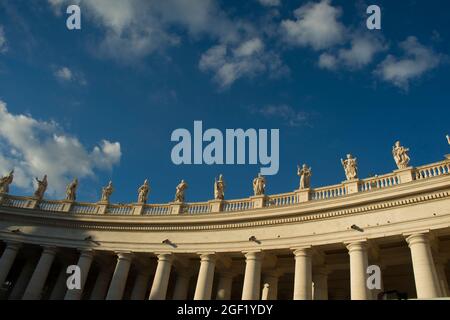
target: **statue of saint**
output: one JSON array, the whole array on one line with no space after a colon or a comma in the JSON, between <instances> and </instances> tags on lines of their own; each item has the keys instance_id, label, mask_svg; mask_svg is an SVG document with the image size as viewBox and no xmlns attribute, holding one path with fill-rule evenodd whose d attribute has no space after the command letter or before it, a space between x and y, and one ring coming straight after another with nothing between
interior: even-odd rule
<instances>
[{"instance_id":1,"label":"statue of saint","mask_svg":"<svg viewBox=\"0 0 450 320\"><path fill-rule=\"evenodd\" d=\"M67 186L66 191L66 200L71 201L75 201L76 199L76 193L78 185L78 179L76 178Z\"/></svg>"},{"instance_id":2,"label":"statue of saint","mask_svg":"<svg viewBox=\"0 0 450 320\"><path fill-rule=\"evenodd\" d=\"M150 189L149 184L147 179L146 178L143 185L139 187L138 192L138 203L142 203L143 204L147 203L148 197L148 196Z\"/></svg>"},{"instance_id":3,"label":"statue of saint","mask_svg":"<svg viewBox=\"0 0 450 320\"><path fill-rule=\"evenodd\" d=\"M48 186L47 175L44 175L43 179L41 180L40 181L37 177L35 178L38 184L37 188L34 194L34 197L40 200L43 199L45 192Z\"/></svg>"},{"instance_id":4,"label":"statue of saint","mask_svg":"<svg viewBox=\"0 0 450 320\"><path fill-rule=\"evenodd\" d=\"M175 202L184 202L185 196L184 198L185 192L185 191L188 187L187 183L183 180L182 179L180 183L176 188Z\"/></svg>"},{"instance_id":5,"label":"statue of saint","mask_svg":"<svg viewBox=\"0 0 450 320\"><path fill-rule=\"evenodd\" d=\"M341 159L341 162L345 171L345 173L347 180L352 180L357 179L357 159L352 157L352 155L351 154L347 154L347 159L345 160Z\"/></svg>"},{"instance_id":6,"label":"statue of saint","mask_svg":"<svg viewBox=\"0 0 450 320\"><path fill-rule=\"evenodd\" d=\"M217 200L224 200L225 183L224 183L222 174L220 174L218 180L215 180L214 187L214 198Z\"/></svg>"},{"instance_id":7,"label":"statue of saint","mask_svg":"<svg viewBox=\"0 0 450 320\"><path fill-rule=\"evenodd\" d=\"M410 160L410 158L408 154L409 150L409 149L402 146L401 147L400 141L397 141L393 147L392 152L395 161L398 167L398 169L403 169L408 167Z\"/></svg>"},{"instance_id":8,"label":"statue of saint","mask_svg":"<svg viewBox=\"0 0 450 320\"><path fill-rule=\"evenodd\" d=\"M312 176L312 172L310 167L309 169L306 164L302 164L304 165L300 168L300 166L298 166L298 171L297 173L300 178L300 189L305 189L310 188L310 177Z\"/></svg>"},{"instance_id":9,"label":"statue of saint","mask_svg":"<svg viewBox=\"0 0 450 320\"><path fill-rule=\"evenodd\" d=\"M113 185L111 180L110 182L109 180L109 184L105 187L102 188L102 192L101 201L102 202L110 203L109 202L110 197L114 191Z\"/></svg>"},{"instance_id":10,"label":"statue of saint","mask_svg":"<svg viewBox=\"0 0 450 320\"><path fill-rule=\"evenodd\" d=\"M14 174L14 170L12 170L8 175L1 178L0 179L0 193L8 194L7 193L9 192L9 187L12 182L13 182Z\"/></svg>"},{"instance_id":11,"label":"statue of saint","mask_svg":"<svg viewBox=\"0 0 450 320\"><path fill-rule=\"evenodd\" d=\"M447 140L449 145L450 145L450 136L448 135L446 135Z\"/></svg>"},{"instance_id":12,"label":"statue of saint","mask_svg":"<svg viewBox=\"0 0 450 320\"><path fill-rule=\"evenodd\" d=\"M257 177L253 180L253 185L254 195L257 196L264 195L265 193L265 184L266 182L264 177L259 173Z\"/></svg>"}]
</instances>

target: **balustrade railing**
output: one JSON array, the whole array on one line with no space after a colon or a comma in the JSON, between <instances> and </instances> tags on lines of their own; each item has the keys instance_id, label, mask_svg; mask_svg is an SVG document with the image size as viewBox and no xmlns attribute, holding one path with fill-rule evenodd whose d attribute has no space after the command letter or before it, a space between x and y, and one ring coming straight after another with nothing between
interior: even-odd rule
<instances>
[{"instance_id":1,"label":"balustrade railing","mask_svg":"<svg viewBox=\"0 0 450 320\"><path fill-rule=\"evenodd\" d=\"M49 200L39 200L29 197L22 197L5 194L0 194L0 206L29 209L36 209L51 212L66 212L72 214L82 214L131 215L135 214L148 215L191 214L206 214L216 212L230 212L243 211L266 207L279 207L297 205L305 202L337 198L359 192L366 192L393 187L404 182L423 180L450 174L450 158L443 161L414 168L406 172L409 176L405 179L405 171L397 171L387 174L363 179L358 182L358 189L354 188L348 191L345 183L306 190L267 196L262 202L260 198L254 197L250 198L210 202L205 202L178 204L174 203L162 204L148 204L144 205L118 204L84 203Z\"/></svg>"}]
</instances>

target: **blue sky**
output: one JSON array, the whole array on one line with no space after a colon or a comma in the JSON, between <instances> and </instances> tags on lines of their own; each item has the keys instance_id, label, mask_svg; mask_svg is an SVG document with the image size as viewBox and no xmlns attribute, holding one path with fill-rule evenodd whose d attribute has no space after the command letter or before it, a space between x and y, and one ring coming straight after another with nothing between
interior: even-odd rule
<instances>
[{"instance_id":1,"label":"blue sky","mask_svg":"<svg viewBox=\"0 0 450 320\"><path fill-rule=\"evenodd\" d=\"M102 188L111 178L116 188L112 202L135 202L137 188L148 177L151 187L150 202L159 203L173 200L175 187L182 178L188 182L187 201L202 201L212 199L214 177L223 172L227 185L226 199L251 196L251 181L259 171L259 165L174 166L169 155L174 144L170 140L171 132L179 127L193 130L193 120L202 120L205 128L280 129L280 169L278 174L267 178L267 191L271 194L292 191L298 187L297 164L306 163L313 168L312 186L335 184L345 180L339 159L350 152L359 159L360 177L390 172L396 168L390 150L397 139L411 149L412 164L417 165L440 160L450 151L444 136L448 131L450 92L449 52L450 26L448 1L371 1L382 9L382 31L367 31L365 11L369 3L362 1L307 1L265 0L231 1L208 0L128 1L2 0L0 6L0 172L5 173L14 167L17 175L11 193L32 194L32 177L49 173L49 198L60 198L67 182L75 176L80 178L79 200L96 201ZM65 9L71 3L79 3L82 14L82 30L74 31L67 30Z\"/></svg>"}]
</instances>

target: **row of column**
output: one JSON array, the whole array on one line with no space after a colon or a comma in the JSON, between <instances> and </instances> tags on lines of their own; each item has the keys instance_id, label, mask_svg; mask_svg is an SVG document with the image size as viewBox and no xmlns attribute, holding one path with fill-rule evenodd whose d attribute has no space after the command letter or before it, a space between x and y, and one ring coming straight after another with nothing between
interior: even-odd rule
<instances>
[{"instance_id":1,"label":"row of column","mask_svg":"<svg viewBox=\"0 0 450 320\"><path fill-rule=\"evenodd\" d=\"M448 284L441 281L442 277L437 272L444 273L443 266L437 269L433 259L428 234L418 233L407 236L406 240L410 249L418 298L435 298L447 295ZM327 269L319 267L312 275L312 247L303 247L293 250L295 258L294 300L308 300L313 299L324 300L328 298ZM276 300L279 275L274 272L265 274L262 280L261 275L263 253L259 251L245 252L246 263L242 295L242 300ZM54 259L57 249L52 247L45 247L36 266L28 262L24 267L11 293L11 298L17 299L34 300L41 298L41 294ZM118 252L114 271L106 268L100 271L91 293L90 299L119 300L123 297L133 257L132 253ZM350 261L350 283L352 300L367 300L373 297L367 286L367 271L368 263L367 244L364 240L347 244ZM77 300L81 298L94 257L93 250L81 251L77 264L81 272L81 290L66 290L66 269L61 270L49 299ZM194 300L207 300L211 298L216 262L216 254L203 252L200 256L200 266L195 291ZM157 257L157 265L148 299L161 300L166 298L173 260L173 253L159 253ZM5 281L20 248L20 244L8 242L0 261L0 284ZM131 295L131 299L144 299L150 279L150 272L138 272ZM216 299L230 299L233 279L233 274L229 272L222 272L219 277ZM187 273L179 273L175 282L174 299L186 299L191 275ZM260 287L263 279L263 288Z\"/></svg>"}]
</instances>

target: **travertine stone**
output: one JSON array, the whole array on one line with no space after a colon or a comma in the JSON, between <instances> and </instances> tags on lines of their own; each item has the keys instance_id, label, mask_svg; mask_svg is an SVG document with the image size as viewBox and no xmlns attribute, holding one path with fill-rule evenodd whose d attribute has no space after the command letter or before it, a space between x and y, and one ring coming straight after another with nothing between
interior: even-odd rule
<instances>
[{"instance_id":1,"label":"travertine stone","mask_svg":"<svg viewBox=\"0 0 450 320\"><path fill-rule=\"evenodd\" d=\"M306 247L304 248L295 248L293 252L295 257L295 266L294 289L294 293L293 300L312 300L312 264L311 247Z\"/></svg>"},{"instance_id":2,"label":"travertine stone","mask_svg":"<svg viewBox=\"0 0 450 320\"><path fill-rule=\"evenodd\" d=\"M16 258L18 252L21 246L19 243L12 242L8 242L4 251L0 259L0 284L4 283Z\"/></svg>"},{"instance_id":3,"label":"travertine stone","mask_svg":"<svg viewBox=\"0 0 450 320\"><path fill-rule=\"evenodd\" d=\"M185 271L187 272L181 272L177 274L176 279L173 297L173 300L186 300L187 298L189 288L189 284L192 276L189 272Z\"/></svg>"},{"instance_id":4,"label":"travertine stone","mask_svg":"<svg viewBox=\"0 0 450 320\"><path fill-rule=\"evenodd\" d=\"M10 300L20 300L22 297L28 284L29 280L30 280L35 268L37 262L33 259L28 259L21 271L20 275L15 284L12 291L8 298Z\"/></svg>"},{"instance_id":5,"label":"travertine stone","mask_svg":"<svg viewBox=\"0 0 450 320\"><path fill-rule=\"evenodd\" d=\"M319 267L314 268L312 277L313 285L313 299L316 300L328 300L328 276L329 272L327 268L323 266Z\"/></svg>"},{"instance_id":6,"label":"travertine stone","mask_svg":"<svg viewBox=\"0 0 450 320\"><path fill-rule=\"evenodd\" d=\"M68 289L65 296L65 300L80 300L83 292L88 275L94 256L93 250L83 250L80 254L79 261L78 259L77 265L80 269L81 277L81 282L80 280L81 288L79 289Z\"/></svg>"},{"instance_id":7,"label":"travertine stone","mask_svg":"<svg viewBox=\"0 0 450 320\"><path fill-rule=\"evenodd\" d=\"M41 296L49 272L54 260L56 252L56 248L52 247L45 247L42 253L38 263L23 296L22 300L40 300Z\"/></svg>"},{"instance_id":8,"label":"travertine stone","mask_svg":"<svg viewBox=\"0 0 450 320\"><path fill-rule=\"evenodd\" d=\"M350 258L350 276L351 298L353 300L371 300L371 295L367 287L367 273L368 262L367 245L366 241L355 241L357 242L348 243L347 247Z\"/></svg>"},{"instance_id":9,"label":"travertine stone","mask_svg":"<svg viewBox=\"0 0 450 320\"><path fill-rule=\"evenodd\" d=\"M106 296L113 273L114 269L108 266L104 266L99 272L95 281L95 283L90 296L90 300L104 300Z\"/></svg>"},{"instance_id":10,"label":"travertine stone","mask_svg":"<svg viewBox=\"0 0 450 320\"><path fill-rule=\"evenodd\" d=\"M260 297L261 290L260 292L261 273L262 261L263 253L259 251L245 252L246 264L242 296L242 300L258 300Z\"/></svg>"},{"instance_id":11,"label":"travertine stone","mask_svg":"<svg viewBox=\"0 0 450 320\"><path fill-rule=\"evenodd\" d=\"M132 291L130 299L133 300L145 300L147 291L149 285L150 279L152 275L149 270L143 270L139 271L136 277Z\"/></svg>"},{"instance_id":12,"label":"travertine stone","mask_svg":"<svg viewBox=\"0 0 450 320\"><path fill-rule=\"evenodd\" d=\"M117 255L117 261L113 276L107 293L106 300L121 300L124 292L132 259L132 254L127 252L118 252Z\"/></svg>"},{"instance_id":13,"label":"travertine stone","mask_svg":"<svg viewBox=\"0 0 450 320\"><path fill-rule=\"evenodd\" d=\"M196 288L194 298L194 300L210 300L211 298L212 288L214 276L216 257L214 253L205 253L200 255L200 266Z\"/></svg>"},{"instance_id":14,"label":"travertine stone","mask_svg":"<svg viewBox=\"0 0 450 320\"><path fill-rule=\"evenodd\" d=\"M231 293L234 274L230 272L221 272L219 275L219 279L218 283L217 288L216 300L229 300L231 297Z\"/></svg>"},{"instance_id":15,"label":"travertine stone","mask_svg":"<svg viewBox=\"0 0 450 320\"><path fill-rule=\"evenodd\" d=\"M268 273L263 274L263 287L261 295L261 300L277 300L278 292L278 286L279 274L276 273L278 272L272 272Z\"/></svg>"},{"instance_id":16,"label":"travertine stone","mask_svg":"<svg viewBox=\"0 0 450 320\"><path fill-rule=\"evenodd\" d=\"M166 299L167 291L173 260L173 255L170 253L162 253L158 255L158 262L154 278L153 283L149 297L149 300L162 300Z\"/></svg>"}]
</instances>

